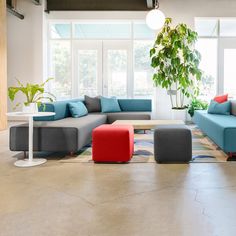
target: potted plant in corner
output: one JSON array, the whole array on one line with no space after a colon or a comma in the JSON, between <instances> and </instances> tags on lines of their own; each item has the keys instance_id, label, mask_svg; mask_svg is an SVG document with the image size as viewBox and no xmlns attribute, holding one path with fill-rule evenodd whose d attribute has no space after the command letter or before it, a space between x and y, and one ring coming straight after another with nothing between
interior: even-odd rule
<instances>
[{"instance_id":1,"label":"potted plant in corner","mask_svg":"<svg viewBox=\"0 0 236 236\"><path fill-rule=\"evenodd\" d=\"M186 98L194 97L199 93L198 82L201 80L202 72L199 68L200 58L200 54L194 47L197 37L197 33L188 28L186 24L179 24L175 27L171 27L172 19L167 17L164 26L157 37L153 47L150 51L151 65L155 70L153 77L153 80L156 87L160 87L166 89L167 93L170 97L170 102L171 102L173 118L185 120L186 118Z\"/></svg>"},{"instance_id":2,"label":"potted plant in corner","mask_svg":"<svg viewBox=\"0 0 236 236\"><path fill-rule=\"evenodd\" d=\"M194 115L195 110L206 110L208 107L208 103L204 101L200 100L196 98L194 98L188 106L188 115L189 113L190 117L193 117Z\"/></svg>"},{"instance_id":3,"label":"potted plant in corner","mask_svg":"<svg viewBox=\"0 0 236 236\"><path fill-rule=\"evenodd\" d=\"M28 113L33 113L38 112L38 107L42 105L42 101L45 100L52 102L55 100L55 96L49 92L45 92L45 84L49 82L49 81L54 78L50 78L41 84L32 84L28 83L24 86L18 79L17 81L19 86L15 87L12 87L14 86L8 88L8 95L12 103L15 99L15 97L18 92L22 92L25 96L26 97L26 101L22 104L23 106L22 111ZM15 109L21 105L21 103L17 103L13 109L15 110Z\"/></svg>"}]
</instances>

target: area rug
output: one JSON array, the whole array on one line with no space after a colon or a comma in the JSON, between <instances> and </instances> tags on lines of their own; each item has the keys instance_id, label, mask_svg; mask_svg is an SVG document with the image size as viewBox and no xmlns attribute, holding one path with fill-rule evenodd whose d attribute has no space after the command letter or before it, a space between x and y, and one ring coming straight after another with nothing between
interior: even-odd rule
<instances>
[{"instance_id":1,"label":"area rug","mask_svg":"<svg viewBox=\"0 0 236 236\"><path fill-rule=\"evenodd\" d=\"M192 163L223 163L227 161L227 155L215 144L205 135L197 128L194 126L190 126L192 131L193 145L193 158ZM129 163L154 163L155 161L154 157L153 136L153 132L149 131L148 133L138 132L135 133L134 147L135 151L133 157ZM67 163L75 163L73 162L82 163L92 163L92 149L90 145L84 148L74 156L66 156L60 160L60 162Z\"/></svg>"}]
</instances>

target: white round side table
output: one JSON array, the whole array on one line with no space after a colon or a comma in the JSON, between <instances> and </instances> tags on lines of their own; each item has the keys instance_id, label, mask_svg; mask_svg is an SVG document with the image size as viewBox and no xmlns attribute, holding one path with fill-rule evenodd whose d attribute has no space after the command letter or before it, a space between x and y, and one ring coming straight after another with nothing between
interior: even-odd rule
<instances>
[{"instance_id":1,"label":"white round side table","mask_svg":"<svg viewBox=\"0 0 236 236\"><path fill-rule=\"evenodd\" d=\"M35 117L39 117L52 116L56 114L53 112L40 112L34 113L16 112L11 112L6 114L8 115L6 116L13 117L23 117L28 118L29 124L29 136L28 143L29 141L28 148L28 159L19 160L14 163L15 166L20 167L30 167L40 165L46 162L48 160L41 158L33 158L33 118Z\"/></svg>"}]
</instances>

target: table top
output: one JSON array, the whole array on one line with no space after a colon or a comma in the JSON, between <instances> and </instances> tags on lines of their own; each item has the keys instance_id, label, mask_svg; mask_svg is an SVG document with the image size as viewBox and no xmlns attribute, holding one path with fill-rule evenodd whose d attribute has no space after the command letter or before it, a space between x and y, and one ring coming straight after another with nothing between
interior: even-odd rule
<instances>
[{"instance_id":1,"label":"table top","mask_svg":"<svg viewBox=\"0 0 236 236\"><path fill-rule=\"evenodd\" d=\"M133 125L135 129L151 129L158 125L177 125L184 124L184 121L182 120L118 120L113 123L113 124L122 125Z\"/></svg>"},{"instance_id":2,"label":"table top","mask_svg":"<svg viewBox=\"0 0 236 236\"><path fill-rule=\"evenodd\" d=\"M19 112L10 112L6 114L7 116L22 117L38 117L51 116L55 115L55 112L39 112L35 113Z\"/></svg>"}]
</instances>

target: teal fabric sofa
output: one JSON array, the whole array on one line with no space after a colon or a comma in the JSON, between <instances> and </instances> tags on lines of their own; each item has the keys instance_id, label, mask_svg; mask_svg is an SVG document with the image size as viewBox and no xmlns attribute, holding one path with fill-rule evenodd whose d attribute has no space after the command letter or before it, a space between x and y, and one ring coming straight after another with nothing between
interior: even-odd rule
<instances>
[{"instance_id":1,"label":"teal fabric sofa","mask_svg":"<svg viewBox=\"0 0 236 236\"><path fill-rule=\"evenodd\" d=\"M53 116L36 118L33 120L38 121L51 121L60 120L71 116L68 105L69 102L83 101L83 99L72 99L63 101L58 101L51 103L45 103L46 107L41 106L40 110L43 111L43 110L47 112L54 112L57 113ZM103 113L105 114L109 117L110 114L125 114L125 112L130 113L135 115L135 111L137 115L139 111L140 112L151 112L152 110L152 103L151 99L118 99L118 102L120 106L122 112L112 113Z\"/></svg>"},{"instance_id":2,"label":"teal fabric sofa","mask_svg":"<svg viewBox=\"0 0 236 236\"><path fill-rule=\"evenodd\" d=\"M236 111L235 113L236 107L236 102L232 100L231 105L231 115L226 115L208 114L207 111L195 111L193 119L194 123L208 136L225 152L231 157L232 153L236 153Z\"/></svg>"},{"instance_id":3,"label":"teal fabric sofa","mask_svg":"<svg viewBox=\"0 0 236 236\"><path fill-rule=\"evenodd\" d=\"M92 131L95 128L100 125L108 123L112 123L116 120L147 120L151 119L152 103L151 99L118 99L121 110L121 112L106 113L98 112L92 112L85 116L77 118L71 117L68 104L69 102L84 101L80 99L73 99L71 100L54 102L46 104L45 111L56 112L54 116L39 118L35 118L34 127L34 151L64 152L76 152L85 146L91 143ZM10 128L10 150L15 151L28 151L28 124L15 126Z\"/></svg>"}]
</instances>

